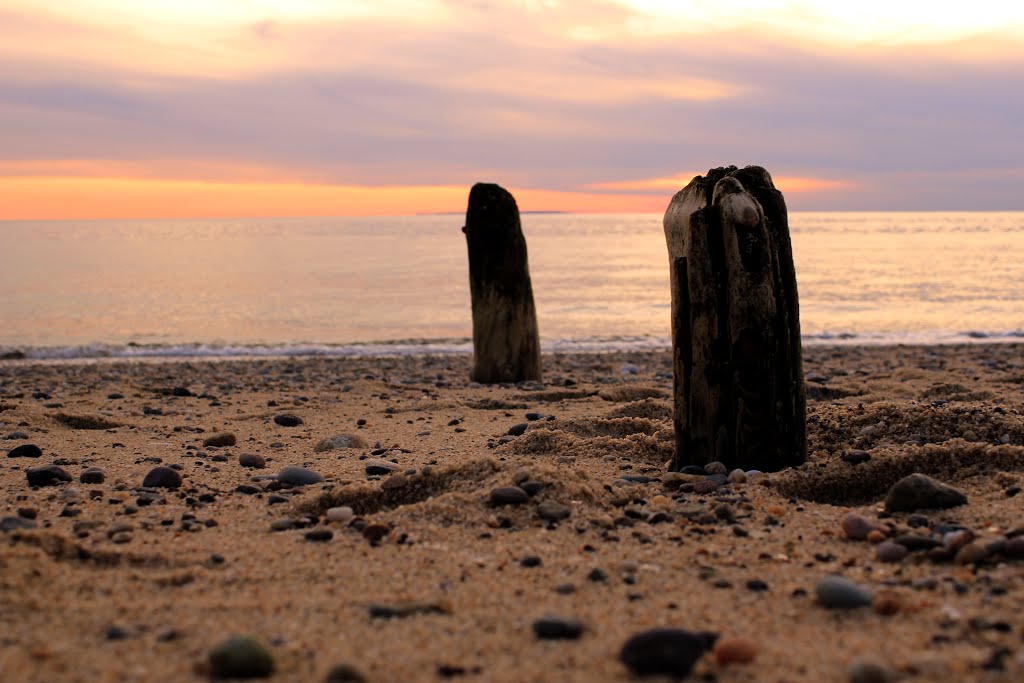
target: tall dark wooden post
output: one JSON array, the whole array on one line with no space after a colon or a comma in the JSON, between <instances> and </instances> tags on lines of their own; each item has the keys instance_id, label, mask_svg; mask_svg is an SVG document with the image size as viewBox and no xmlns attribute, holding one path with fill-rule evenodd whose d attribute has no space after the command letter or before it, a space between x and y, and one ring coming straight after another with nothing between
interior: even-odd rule
<instances>
[{"instance_id":1,"label":"tall dark wooden post","mask_svg":"<svg viewBox=\"0 0 1024 683\"><path fill-rule=\"evenodd\" d=\"M479 183L473 186L470 192L464 232L467 237L473 325L474 364L470 379L483 383L513 382L541 379L541 363L538 329L528 265L526 242L522 232L517 204L513 196L498 185Z\"/></svg>"},{"instance_id":2,"label":"tall dark wooden post","mask_svg":"<svg viewBox=\"0 0 1024 683\"><path fill-rule=\"evenodd\" d=\"M740 170L733 166L709 170L705 177L697 176L673 198L663 218L671 270L675 413L674 418L676 450L671 469L719 460L729 467L770 471L801 464L806 458L806 399L803 378L797 290L785 201L765 169L753 165Z\"/></svg>"}]
</instances>

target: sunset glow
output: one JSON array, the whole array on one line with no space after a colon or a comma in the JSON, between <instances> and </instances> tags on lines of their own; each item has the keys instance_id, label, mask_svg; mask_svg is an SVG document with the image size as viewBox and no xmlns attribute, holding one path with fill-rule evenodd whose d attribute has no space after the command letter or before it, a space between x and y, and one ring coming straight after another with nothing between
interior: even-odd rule
<instances>
[{"instance_id":1,"label":"sunset glow","mask_svg":"<svg viewBox=\"0 0 1024 683\"><path fill-rule=\"evenodd\" d=\"M83 0L66 4L8 0L0 11L5 34L0 48L0 219L20 218L426 212L459 210L471 183L486 179L519 189L531 209L578 211L660 211L670 194L713 165L756 163L767 167L798 208L1012 208L1021 206L1024 151L1018 128L1024 97L1009 86L1024 68L1024 6L986 0L971 3L879 2L655 0L491 0L245 0Z\"/></svg>"}]
</instances>

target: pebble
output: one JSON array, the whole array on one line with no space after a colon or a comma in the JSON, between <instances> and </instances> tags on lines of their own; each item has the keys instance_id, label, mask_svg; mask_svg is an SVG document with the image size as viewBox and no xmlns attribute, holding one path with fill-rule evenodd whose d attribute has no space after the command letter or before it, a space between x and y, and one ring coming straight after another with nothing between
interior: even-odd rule
<instances>
[{"instance_id":1,"label":"pebble","mask_svg":"<svg viewBox=\"0 0 1024 683\"><path fill-rule=\"evenodd\" d=\"M967 503L967 498L965 494L958 490L921 473L914 473L900 480L889 489L885 501L885 508L887 512L904 511L913 511L923 508L950 508Z\"/></svg>"},{"instance_id":2,"label":"pebble","mask_svg":"<svg viewBox=\"0 0 1024 683\"><path fill-rule=\"evenodd\" d=\"M267 647L255 638L242 636L233 636L220 643L210 651L208 659L211 675L216 678L261 678L270 676L275 668L272 654Z\"/></svg>"},{"instance_id":3,"label":"pebble","mask_svg":"<svg viewBox=\"0 0 1024 683\"><path fill-rule=\"evenodd\" d=\"M537 508L537 513L540 518L549 522L556 522L561 521L570 517L572 512L569 506L553 501L542 501Z\"/></svg>"},{"instance_id":4,"label":"pebble","mask_svg":"<svg viewBox=\"0 0 1024 683\"><path fill-rule=\"evenodd\" d=\"M181 486L182 482L182 477L179 472L169 467L163 466L157 466L151 470L145 477L142 483L142 487L153 488L177 488Z\"/></svg>"},{"instance_id":5,"label":"pebble","mask_svg":"<svg viewBox=\"0 0 1024 683\"><path fill-rule=\"evenodd\" d=\"M346 523L352 520L355 516L352 508L348 506L340 506L329 508L326 512L326 517L329 521L341 523Z\"/></svg>"},{"instance_id":6,"label":"pebble","mask_svg":"<svg viewBox=\"0 0 1024 683\"><path fill-rule=\"evenodd\" d=\"M583 625L579 620L554 616L545 616L533 622L532 628L538 639L547 640L574 640L579 639L585 629Z\"/></svg>"},{"instance_id":7,"label":"pebble","mask_svg":"<svg viewBox=\"0 0 1024 683\"><path fill-rule=\"evenodd\" d=\"M80 482L86 484L102 484L105 480L105 471L98 467L90 467L81 472L79 479Z\"/></svg>"},{"instance_id":8,"label":"pebble","mask_svg":"<svg viewBox=\"0 0 1024 683\"><path fill-rule=\"evenodd\" d=\"M683 467L680 471L681 474L704 476L708 474L708 473L703 466L695 465L688 465Z\"/></svg>"},{"instance_id":9,"label":"pebble","mask_svg":"<svg viewBox=\"0 0 1024 683\"><path fill-rule=\"evenodd\" d=\"M891 669L880 663L868 660L861 659L857 659L850 664L847 670L847 676L849 683L890 683L896 680L896 673Z\"/></svg>"},{"instance_id":10,"label":"pebble","mask_svg":"<svg viewBox=\"0 0 1024 683\"><path fill-rule=\"evenodd\" d=\"M693 632L681 629L669 628L656 628L633 635L624 644L619 654L620 661L636 676L664 675L685 678L691 673L694 665L715 643L718 637L716 633L704 632Z\"/></svg>"},{"instance_id":11,"label":"pebble","mask_svg":"<svg viewBox=\"0 0 1024 683\"><path fill-rule=\"evenodd\" d=\"M1007 539L1003 545L1002 552L1007 558L1014 559L1024 559L1024 535Z\"/></svg>"},{"instance_id":12,"label":"pebble","mask_svg":"<svg viewBox=\"0 0 1024 683\"><path fill-rule=\"evenodd\" d=\"M273 419L274 423L280 426L287 427L295 427L303 424L303 420L294 414L286 413L276 415Z\"/></svg>"},{"instance_id":13,"label":"pebble","mask_svg":"<svg viewBox=\"0 0 1024 683\"><path fill-rule=\"evenodd\" d=\"M845 514L840 521L840 525L847 537L853 540L866 540L869 534L878 528L877 524L863 515L852 511Z\"/></svg>"},{"instance_id":14,"label":"pebble","mask_svg":"<svg viewBox=\"0 0 1024 683\"><path fill-rule=\"evenodd\" d=\"M5 532L23 530L27 530L36 528L36 523L31 520L18 517L5 517L0 522L0 531Z\"/></svg>"},{"instance_id":15,"label":"pebble","mask_svg":"<svg viewBox=\"0 0 1024 683\"><path fill-rule=\"evenodd\" d=\"M28 439L30 437L27 433L20 431L13 431L4 438L10 440Z\"/></svg>"},{"instance_id":16,"label":"pebble","mask_svg":"<svg viewBox=\"0 0 1024 683\"><path fill-rule=\"evenodd\" d=\"M323 683L367 683L366 679L361 672L351 665L345 664L340 664L332 667L328 672Z\"/></svg>"},{"instance_id":17,"label":"pebble","mask_svg":"<svg viewBox=\"0 0 1024 683\"><path fill-rule=\"evenodd\" d=\"M514 436L520 436L525 433L528 427L528 423L520 423L515 425L514 425L507 430L507 435Z\"/></svg>"},{"instance_id":18,"label":"pebble","mask_svg":"<svg viewBox=\"0 0 1024 683\"><path fill-rule=\"evenodd\" d=\"M954 558L956 563L961 564L973 564L985 561L991 554L987 544L981 541L974 541L964 546L958 550Z\"/></svg>"},{"instance_id":19,"label":"pebble","mask_svg":"<svg viewBox=\"0 0 1024 683\"><path fill-rule=\"evenodd\" d=\"M896 563L902 561L909 553L908 549L904 546L898 543L891 541L884 541L876 546L875 551L876 559L884 563Z\"/></svg>"},{"instance_id":20,"label":"pebble","mask_svg":"<svg viewBox=\"0 0 1024 683\"><path fill-rule=\"evenodd\" d=\"M861 464L870 461L872 456L867 451L861 450L851 450L844 453L840 456L841 460L849 464L854 465Z\"/></svg>"},{"instance_id":21,"label":"pebble","mask_svg":"<svg viewBox=\"0 0 1024 683\"><path fill-rule=\"evenodd\" d=\"M296 520L289 518L282 518L273 521L270 526L272 531L283 531L295 528L297 524Z\"/></svg>"},{"instance_id":22,"label":"pebble","mask_svg":"<svg viewBox=\"0 0 1024 683\"><path fill-rule=\"evenodd\" d=\"M57 485L62 482L69 482L73 479L65 470L56 465L48 465L25 470L27 481L29 486L48 486Z\"/></svg>"},{"instance_id":23,"label":"pebble","mask_svg":"<svg viewBox=\"0 0 1024 683\"><path fill-rule=\"evenodd\" d=\"M225 432L212 435L203 440L203 445L206 447L226 447L235 446L237 442L235 434L229 432Z\"/></svg>"},{"instance_id":24,"label":"pebble","mask_svg":"<svg viewBox=\"0 0 1024 683\"><path fill-rule=\"evenodd\" d=\"M839 576L830 576L819 581L815 588L817 600L824 607L830 609L848 609L872 605L872 594L866 589L854 582Z\"/></svg>"},{"instance_id":25,"label":"pebble","mask_svg":"<svg viewBox=\"0 0 1024 683\"><path fill-rule=\"evenodd\" d=\"M36 458L41 457L42 451L36 444L22 444L12 449L7 453L7 457L23 457Z\"/></svg>"},{"instance_id":26,"label":"pebble","mask_svg":"<svg viewBox=\"0 0 1024 683\"><path fill-rule=\"evenodd\" d=\"M325 478L318 473L306 468L297 466L284 466L278 473L276 477L278 481L284 484L295 486L299 486L310 485L323 482Z\"/></svg>"},{"instance_id":27,"label":"pebble","mask_svg":"<svg viewBox=\"0 0 1024 683\"><path fill-rule=\"evenodd\" d=\"M714 644L713 653L716 661L721 665L725 665L733 663L750 663L755 659L759 651L759 647L757 643L749 638L739 637L721 638Z\"/></svg>"},{"instance_id":28,"label":"pebble","mask_svg":"<svg viewBox=\"0 0 1024 683\"><path fill-rule=\"evenodd\" d=\"M314 452L318 453L332 450L349 449L364 449L369 447L368 442L360 436L346 433L324 438L315 445Z\"/></svg>"},{"instance_id":29,"label":"pebble","mask_svg":"<svg viewBox=\"0 0 1024 683\"><path fill-rule=\"evenodd\" d=\"M238 461L240 466L248 468L259 469L264 469L266 466L266 462L264 457L256 453L248 452L239 455Z\"/></svg>"},{"instance_id":30,"label":"pebble","mask_svg":"<svg viewBox=\"0 0 1024 683\"><path fill-rule=\"evenodd\" d=\"M514 486L508 486L506 487L499 487L492 490L489 495L489 500L490 504L496 506L524 504L529 498L528 494L521 488Z\"/></svg>"},{"instance_id":31,"label":"pebble","mask_svg":"<svg viewBox=\"0 0 1024 683\"><path fill-rule=\"evenodd\" d=\"M385 460L367 460L364 468L367 475L387 475L402 469L398 464Z\"/></svg>"},{"instance_id":32,"label":"pebble","mask_svg":"<svg viewBox=\"0 0 1024 683\"><path fill-rule=\"evenodd\" d=\"M724 464L718 461L713 461L704 466L704 469L707 475L723 474L727 474L728 470Z\"/></svg>"},{"instance_id":33,"label":"pebble","mask_svg":"<svg viewBox=\"0 0 1024 683\"><path fill-rule=\"evenodd\" d=\"M743 470L738 468L731 471L728 476L728 481L732 483L744 483L747 481L748 477L747 473Z\"/></svg>"},{"instance_id":34,"label":"pebble","mask_svg":"<svg viewBox=\"0 0 1024 683\"><path fill-rule=\"evenodd\" d=\"M326 529L317 529L305 533L304 536L307 541L316 542L323 542L330 541L333 537L333 531Z\"/></svg>"}]
</instances>

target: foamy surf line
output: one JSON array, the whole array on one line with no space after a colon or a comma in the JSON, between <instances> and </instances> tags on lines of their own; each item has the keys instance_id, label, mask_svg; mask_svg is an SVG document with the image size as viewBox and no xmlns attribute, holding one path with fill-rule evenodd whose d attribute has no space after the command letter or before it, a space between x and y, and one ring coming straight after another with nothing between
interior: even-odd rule
<instances>
[{"instance_id":1,"label":"foamy surf line","mask_svg":"<svg viewBox=\"0 0 1024 683\"><path fill-rule=\"evenodd\" d=\"M464 339L401 340L343 344L296 343L268 344L189 343L179 344L99 344L60 346L0 346L0 360L12 361L23 360L57 361L90 360L230 359L313 357L354 358L414 356L449 356L468 355L472 353L472 340ZM962 331L903 334L856 334L848 332L809 334L803 336L804 346L909 345L1008 343L1024 341L1024 329L1006 332ZM670 349L670 340L666 337L622 337L542 340L541 347L544 354L596 353L662 351Z\"/></svg>"}]
</instances>

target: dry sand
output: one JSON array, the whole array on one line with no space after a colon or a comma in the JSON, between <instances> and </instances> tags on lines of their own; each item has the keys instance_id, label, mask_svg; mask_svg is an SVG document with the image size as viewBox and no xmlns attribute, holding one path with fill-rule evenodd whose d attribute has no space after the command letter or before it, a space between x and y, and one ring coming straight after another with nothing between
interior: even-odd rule
<instances>
[{"instance_id":1,"label":"dry sand","mask_svg":"<svg viewBox=\"0 0 1024 683\"><path fill-rule=\"evenodd\" d=\"M325 359L49 364L15 361L0 362L0 438L0 493L0 681L209 681L208 654L217 643L238 633L265 641L274 659L274 681L323 681L333 666L346 663L369 681L627 681L633 678L617 656L628 637L655 626L670 626L752 640L758 648L753 663L721 663L710 653L696 663L694 681L848 681L851 661L879 661L889 673L911 681L1024 681L1024 561L993 553L942 560L917 551L899 562L881 563L871 542L847 539L838 521L850 509L888 526L884 535L927 535L942 523L963 525L976 535L975 549L1022 532L1024 453L1024 346L810 348L806 353L810 458L808 465L698 494L700 478L665 475L671 452L671 362L668 353L545 356L545 386L471 386L468 358ZM891 484L911 471L927 473L967 493L968 505L886 516L881 503ZM876 594L876 607L831 611L815 601L815 585L831 573L847 577ZM540 640L532 627L544 615L579 621L585 629L578 639ZM283 466L303 466L322 474L326 482L299 488L282 487L273 477ZM180 466L181 488L139 491L144 478L157 464ZM25 469L57 463L74 479L68 484L30 488ZM535 495L524 504L495 507L488 502L493 489L523 482ZM362 447L317 451L319 441L345 433L362 438ZM368 458L394 461L397 474L366 474ZM235 446L206 447L203 440L221 431L235 434ZM351 505L356 521L328 521L327 508ZM7 458L7 450L37 444L41 458ZM265 458L266 469L244 468L238 460L246 452ZM102 484L78 481L88 466L104 470ZM547 523L538 512L555 513L567 505L569 518ZM855 465L841 459L856 449L871 459ZM275 424L282 413L301 417L298 427ZM526 434L501 440L512 426L526 422ZM328 541L308 540L306 533L332 531Z\"/></svg>"}]
</instances>

